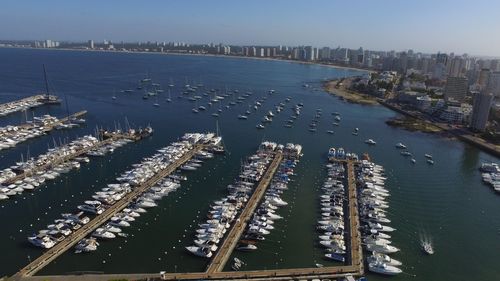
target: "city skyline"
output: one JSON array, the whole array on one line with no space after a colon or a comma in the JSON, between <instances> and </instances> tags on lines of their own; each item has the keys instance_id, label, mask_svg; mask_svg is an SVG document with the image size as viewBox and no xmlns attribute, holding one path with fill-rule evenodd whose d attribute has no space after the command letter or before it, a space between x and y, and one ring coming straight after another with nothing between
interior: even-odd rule
<instances>
[{"instance_id":1,"label":"city skyline","mask_svg":"<svg viewBox=\"0 0 500 281\"><path fill-rule=\"evenodd\" d=\"M356 48L385 51L393 50L400 51L411 49L422 53L453 52L460 54L466 53L473 56L500 57L500 50L494 46L500 46L500 39L493 36L495 29L500 26L500 21L494 15L500 4L483 1L468 2L464 1L441 1L437 3L422 1L415 3L400 3L390 0L374 3L368 2L355 6L339 1L318 1L311 3L275 1L268 3L261 1L254 1L250 3L231 3L195 1L167 2L151 1L138 5L130 1L121 1L119 6L109 3L74 1L70 3L56 0L42 3L34 1L7 1L0 12L0 24L6 28L0 29L0 40L42 40L48 38L61 41L111 40L116 42L123 41L179 41L193 44L207 42L241 45L305 45ZM21 8L25 10L23 14L15 13Z\"/></svg>"}]
</instances>

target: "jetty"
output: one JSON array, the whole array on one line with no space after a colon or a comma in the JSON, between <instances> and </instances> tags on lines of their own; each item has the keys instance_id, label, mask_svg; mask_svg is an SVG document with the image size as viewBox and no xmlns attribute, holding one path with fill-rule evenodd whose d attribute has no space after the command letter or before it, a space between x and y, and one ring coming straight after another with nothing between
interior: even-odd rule
<instances>
[{"instance_id":1,"label":"jetty","mask_svg":"<svg viewBox=\"0 0 500 281\"><path fill-rule=\"evenodd\" d=\"M60 104L61 102L57 96L52 95L38 94L40 95L35 95L24 98L6 103L0 104L0 116L5 116L12 113L22 111L30 108L34 108L46 104Z\"/></svg>"}]
</instances>

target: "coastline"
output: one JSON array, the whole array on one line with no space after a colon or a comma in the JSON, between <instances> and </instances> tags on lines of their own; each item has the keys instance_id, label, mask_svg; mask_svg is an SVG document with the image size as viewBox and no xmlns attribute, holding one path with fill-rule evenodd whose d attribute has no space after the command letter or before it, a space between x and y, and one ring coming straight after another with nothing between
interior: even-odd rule
<instances>
[{"instance_id":1,"label":"coastline","mask_svg":"<svg viewBox=\"0 0 500 281\"><path fill-rule=\"evenodd\" d=\"M191 56L227 58L249 59L256 60L272 61L294 63L308 65L315 65L340 69L372 73L376 71L366 69L347 66L342 66L317 62L309 61L302 61L287 59L276 58L266 57L256 57L244 56L230 55L208 54L189 53L167 52L157 52L135 51L106 50L88 49L59 48L44 48L24 47L20 47L9 46L5 47L0 47L0 49L24 49L60 51L92 52L107 53L140 54L170 55L183 56Z\"/></svg>"},{"instance_id":2,"label":"coastline","mask_svg":"<svg viewBox=\"0 0 500 281\"><path fill-rule=\"evenodd\" d=\"M323 83L323 90L332 95L336 96L345 101L352 103L364 105L375 105L379 104L378 100L375 97L349 90L348 88L350 83L349 79L344 79L343 81L339 79L333 79ZM346 87L345 83L349 83Z\"/></svg>"}]
</instances>

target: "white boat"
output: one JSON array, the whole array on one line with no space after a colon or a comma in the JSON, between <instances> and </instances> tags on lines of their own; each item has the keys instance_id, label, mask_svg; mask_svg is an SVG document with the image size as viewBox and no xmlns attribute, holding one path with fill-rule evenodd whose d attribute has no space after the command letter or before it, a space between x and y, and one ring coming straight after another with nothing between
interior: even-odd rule
<instances>
[{"instance_id":1,"label":"white boat","mask_svg":"<svg viewBox=\"0 0 500 281\"><path fill-rule=\"evenodd\" d=\"M403 271L402 270L394 266L389 265L383 262L377 261L378 262L373 262L368 264L369 270L372 272L387 275L396 275L401 273Z\"/></svg>"},{"instance_id":2,"label":"white boat","mask_svg":"<svg viewBox=\"0 0 500 281\"><path fill-rule=\"evenodd\" d=\"M402 264L403 263L397 260L396 260L385 254L374 252L369 256L367 258L368 263L370 263L380 261L392 266L401 266Z\"/></svg>"},{"instance_id":3,"label":"white boat","mask_svg":"<svg viewBox=\"0 0 500 281\"><path fill-rule=\"evenodd\" d=\"M92 234L93 237L105 239L112 239L116 237L115 234L112 233L102 228L97 228Z\"/></svg>"},{"instance_id":4,"label":"white boat","mask_svg":"<svg viewBox=\"0 0 500 281\"><path fill-rule=\"evenodd\" d=\"M200 257L210 258L212 255L212 251L209 250L211 249L194 246L189 246L184 248L193 254Z\"/></svg>"},{"instance_id":5,"label":"white boat","mask_svg":"<svg viewBox=\"0 0 500 281\"><path fill-rule=\"evenodd\" d=\"M405 149L408 147L400 142L396 144L396 148L401 149Z\"/></svg>"},{"instance_id":6,"label":"white boat","mask_svg":"<svg viewBox=\"0 0 500 281\"><path fill-rule=\"evenodd\" d=\"M365 143L370 145L374 145L377 143L372 139L367 139L366 141L365 139Z\"/></svg>"},{"instance_id":7,"label":"white boat","mask_svg":"<svg viewBox=\"0 0 500 281\"><path fill-rule=\"evenodd\" d=\"M35 235L28 237L28 241L35 246L47 249L51 248L56 245L56 241L44 234L39 234L41 235Z\"/></svg>"},{"instance_id":8,"label":"white boat","mask_svg":"<svg viewBox=\"0 0 500 281\"><path fill-rule=\"evenodd\" d=\"M87 239L83 239L79 241L75 247L76 253L85 252L89 252L97 250L97 246L99 246L99 243L93 238L89 238Z\"/></svg>"},{"instance_id":9,"label":"white boat","mask_svg":"<svg viewBox=\"0 0 500 281\"><path fill-rule=\"evenodd\" d=\"M258 129L263 129L266 127L264 125L260 124L259 124L255 127Z\"/></svg>"},{"instance_id":10,"label":"white boat","mask_svg":"<svg viewBox=\"0 0 500 281\"><path fill-rule=\"evenodd\" d=\"M427 241L422 241L421 245L424 252L428 254L429 255L430 255L434 254L434 250L432 245L431 242Z\"/></svg>"},{"instance_id":11,"label":"white boat","mask_svg":"<svg viewBox=\"0 0 500 281\"><path fill-rule=\"evenodd\" d=\"M235 249L237 250L242 251L252 251L257 250L257 246L250 244L244 244L239 246Z\"/></svg>"}]
</instances>

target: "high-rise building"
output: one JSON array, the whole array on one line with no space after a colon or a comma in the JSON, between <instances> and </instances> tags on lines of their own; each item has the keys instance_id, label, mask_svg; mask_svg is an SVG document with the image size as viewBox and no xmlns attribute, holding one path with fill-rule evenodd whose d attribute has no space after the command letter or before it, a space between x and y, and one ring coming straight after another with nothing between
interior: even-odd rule
<instances>
[{"instance_id":1,"label":"high-rise building","mask_svg":"<svg viewBox=\"0 0 500 281\"><path fill-rule=\"evenodd\" d=\"M444 96L446 100L453 100L458 101L460 102L464 100L468 90L468 87L467 78L463 77L448 77L446 83L444 91Z\"/></svg>"},{"instance_id":2,"label":"high-rise building","mask_svg":"<svg viewBox=\"0 0 500 281\"><path fill-rule=\"evenodd\" d=\"M496 72L491 72L489 75L488 81L486 89L487 92L492 93L495 97L499 97L500 95L500 71L494 71Z\"/></svg>"},{"instance_id":3,"label":"high-rise building","mask_svg":"<svg viewBox=\"0 0 500 281\"><path fill-rule=\"evenodd\" d=\"M93 40L88 40L88 48L90 49L94 49L94 44Z\"/></svg>"},{"instance_id":4,"label":"high-rise building","mask_svg":"<svg viewBox=\"0 0 500 281\"><path fill-rule=\"evenodd\" d=\"M463 58L459 57L454 57L450 62L449 76L455 77L459 77L464 75L465 73L465 62Z\"/></svg>"},{"instance_id":5,"label":"high-rise building","mask_svg":"<svg viewBox=\"0 0 500 281\"><path fill-rule=\"evenodd\" d=\"M259 55L260 57L264 57L265 55L265 49L263 48L259 48Z\"/></svg>"},{"instance_id":6,"label":"high-rise building","mask_svg":"<svg viewBox=\"0 0 500 281\"><path fill-rule=\"evenodd\" d=\"M315 59L314 48L311 46L307 46L304 48L305 52L305 57L304 59L309 61L313 61Z\"/></svg>"},{"instance_id":7,"label":"high-rise building","mask_svg":"<svg viewBox=\"0 0 500 281\"><path fill-rule=\"evenodd\" d=\"M477 131L485 131L487 123L490 110L494 97L492 93L484 92L478 92L474 97L472 113L470 125L471 128Z\"/></svg>"},{"instance_id":8,"label":"high-rise building","mask_svg":"<svg viewBox=\"0 0 500 281\"><path fill-rule=\"evenodd\" d=\"M329 60L330 58L330 48L328 47L323 47L319 53L319 59L324 60Z\"/></svg>"},{"instance_id":9,"label":"high-rise building","mask_svg":"<svg viewBox=\"0 0 500 281\"><path fill-rule=\"evenodd\" d=\"M477 82L481 90L485 90L487 85L488 85L488 81L490 73L490 70L486 68L484 68L480 70Z\"/></svg>"}]
</instances>

